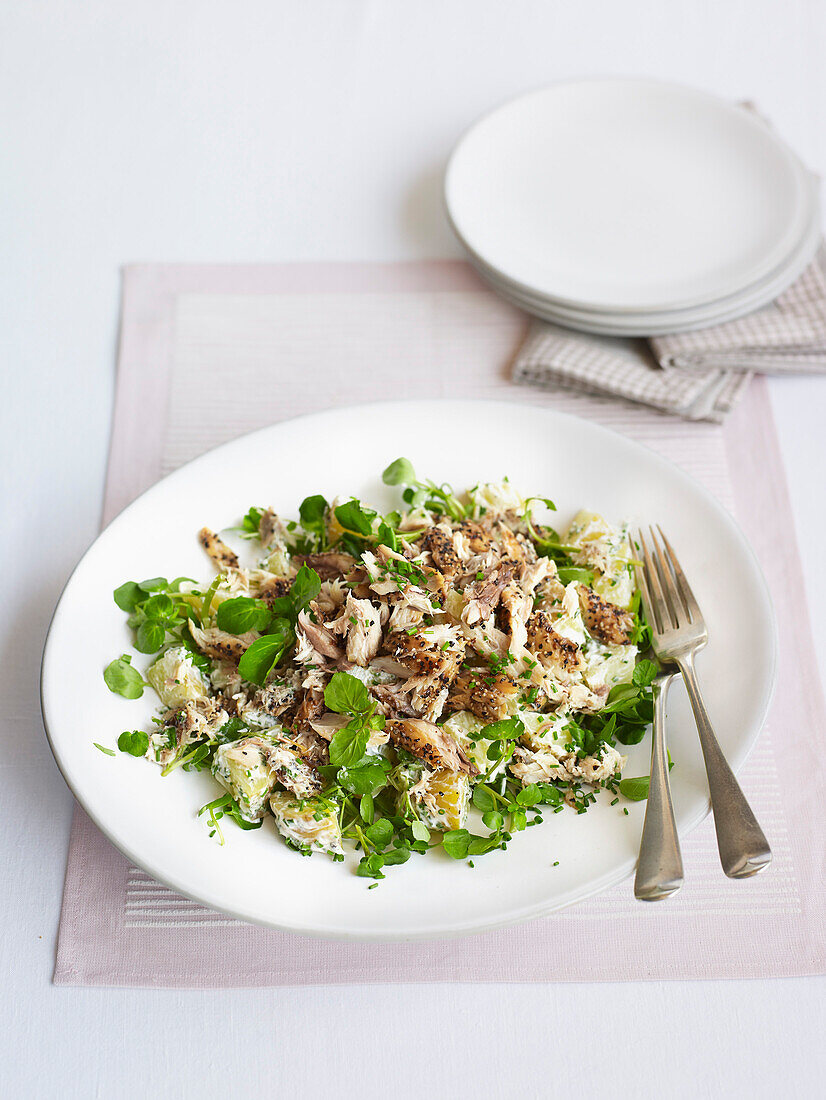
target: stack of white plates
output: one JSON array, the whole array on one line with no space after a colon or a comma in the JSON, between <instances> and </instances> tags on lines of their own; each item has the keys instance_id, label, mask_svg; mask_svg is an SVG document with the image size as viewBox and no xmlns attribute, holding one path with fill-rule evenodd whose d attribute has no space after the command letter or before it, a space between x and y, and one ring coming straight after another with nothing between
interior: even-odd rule
<instances>
[{"instance_id":1,"label":"stack of white plates","mask_svg":"<svg viewBox=\"0 0 826 1100\"><path fill-rule=\"evenodd\" d=\"M506 299L543 319L587 332L624 336L646 336L702 328L742 316L773 300L801 274L815 254L821 235L817 183L788 146L753 111L700 91L652 80L608 79L559 84L513 100L477 122L457 144L446 171L445 196L451 224L478 271Z\"/></svg>"}]
</instances>

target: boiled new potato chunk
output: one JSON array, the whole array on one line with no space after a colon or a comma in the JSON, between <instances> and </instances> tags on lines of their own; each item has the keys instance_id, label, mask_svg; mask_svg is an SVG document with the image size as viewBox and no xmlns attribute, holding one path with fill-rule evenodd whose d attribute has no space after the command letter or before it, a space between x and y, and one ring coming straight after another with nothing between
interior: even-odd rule
<instances>
[{"instance_id":1,"label":"boiled new potato chunk","mask_svg":"<svg viewBox=\"0 0 826 1100\"><path fill-rule=\"evenodd\" d=\"M570 719L564 715L546 714L534 711L525 711L518 714L524 726L524 732L520 738L521 743L536 751L548 748L552 745L563 746L570 741L570 736L567 731Z\"/></svg>"},{"instance_id":2,"label":"boiled new potato chunk","mask_svg":"<svg viewBox=\"0 0 826 1100\"><path fill-rule=\"evenodd\" d=\"M279 832L288 840L303 849L342 853L340 829L335 807L325 799L317 797L299 799L286 792L274 792L270 799L270 807Z\"/></svg>"},{"instance_id":3,"label":"boiled new potato chunk","mask_svg":"<svg viewBox=\"0 0 826 1100\"><path fill-rule=\"evenodd\" d=\"M588 637L582 616L577 582L573 581L567 585L561 601L561 613L553 619L553 631L562 637L579 645L583 644Z\"/></svg>"},{"instance_id":4,"label":"boiled new potato chunk","mask_svg":"<svg viewBox=\"0 0 826 1100\"><path fill-rule=\"evenodd\" d=\"M525 501L521 494L507 481L499 482L481 482L469 492L474 508L474 518L488 513L499 514L511 511L521 514L525 509Z\"/></svg>"},{"instance_id":5,"label":"boiled new potato chunk","mask_svg":"<svg viewBox=\"0 0 826 1100\"><path fill-rule=\"evenodd\" d=\"M188 702L209 697L207 685L200 671L193 662L191 655L184 646L176 646L166 651L146 672L146 679L166 706L171 708L180 706Z\"/></svg>"},{"instance_id":6,"label":"boiled new potato chunk","mask_svg":"<svg viewBox=\"0 0 826 1100\"><path fill-rule=\"evenodd\" d=\"M470 781L466 774L443 769L432 772L426 772L416 786L410 790L411 801L424 822L432 828L447 831L458 829L463 826L466 818L470 797Z\"/></svg>"},{"instance_id":7,"label":"boiled new potato chunk","mask_svg":"<svg viewBox=\"0 0 826 1100\"><path fill-rule=\"evenodd\" d=\"M634 594L635 585L630 566L634 558L626 527L619 528L610 524L599 514L582 510L575 515L564 540L578 551L573 556L576 563L592 567L596 572L592 588L599 596L622 608L629 608Z\"/></svg>"},{"instance_id":8,"label":"boiled new potato chunk","mask_svg":"<svg viewBox=\"0 0 826 1100\"><path fill-rule=\"evenodd\" d=\"M637 647L632 645L601 645L586 653L586 667L583 672L583 678L593 692L606 685L610 688L617 684L631 682L638 652Z\"/></svg>"},{"instance_id":9,"label":"boiled new potato chunk","mask_svg":"<svg viewBox=\"0 0 826 1100\"><path fill-rule=\"evenodd\" d=\"M241 816L247 821L254 822L262 818L266 809L267 801L275 781L268 760L266 749L259 738L248 738L241 741L220 745L216 751L212 768L213 775L237 802Z\"/></svg>"},{"instance_id":10,"label":"boiled new potato chunk","mask_svg":"<svg viewBox=\"0 0 826 1100\"><path fill-rule=\"evenodd\" d=\"M480 773L484 773L490 765L486 755L488 748L492 742L488 739L481 738L480 733L485 727L487 723L469 711L457 711L442 723L443 728L451 734L467 757L474 765Z\"/></svg>"}]
</instances>

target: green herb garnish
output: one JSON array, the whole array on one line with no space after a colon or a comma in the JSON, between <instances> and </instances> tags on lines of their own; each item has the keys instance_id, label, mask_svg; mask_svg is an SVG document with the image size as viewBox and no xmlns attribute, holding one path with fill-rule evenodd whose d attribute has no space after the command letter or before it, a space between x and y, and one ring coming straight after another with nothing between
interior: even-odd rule
<instances>
[{"instance_id":1,"label":"green herb garnish","mask_svg":"<svg viewBox=\"0 0 826 1100\"><path fill-rule=\"evenodd\" d=\"M124 654L119 658L112 661L103 672L104 680L109 690L128 699L136 699L141 697L146 683L141 674L131 666L131 656Z\"/></svg>"},{"instance_id":2,"label":"green herb garnish","mask_svg":"<svg viewBox=\"0 0 826 1100\"><path fill-rule=\"evenodd\" d=\"M120 751L136 757L141 757L145 755L148 749L149 739L147 734L144 731L137 730L133 731L125 731L119 736L117 744Z\"/></svg>"}]
</instances>

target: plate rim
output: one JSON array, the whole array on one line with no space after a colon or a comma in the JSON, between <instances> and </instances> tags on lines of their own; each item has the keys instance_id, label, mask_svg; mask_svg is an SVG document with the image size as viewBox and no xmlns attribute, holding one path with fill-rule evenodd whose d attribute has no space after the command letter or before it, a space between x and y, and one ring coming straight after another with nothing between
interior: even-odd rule
<instances>
[{"instance_id":1,"label":"plate rim","mask_svg":"<svg viewBox=\"0 0 826 1100\"><path fill-rule=\"evenodd\" d=\"M631 337L692 331L738 319L766 306L792 286L816 257L823 237L818 196L813 194L812 217L802 236L783 263L755 284L735 293L699 306L670 311L633 312L629 310L613 312L565 305L553 297L541 295L535 290L516 283L491 267L464 240L453 226L458 240L466 252L468 261L480 277L500 296L536 316L542 316L542 309L560 319L560 323L580 331Z\"/></svg>"},{"instance_id":2,"label":"plate rim","mask_svg":"<svg viewBox=\"0 0 826 1100\"><path fill-rule=\"evenodd\" d=\"M764 308L784 293L801 277L817 256L822 240L822 229L815 221L808 240L787 270L794 273L785 286L778 289L777 282L763 290L759 299L749 302L747 306L731 306L722 314L693 319L689 322L664 323L653 316L649 321L624 324L619 317L604 319L596 313L591 317L567 315L557 311L554 305L528 301L517 292L498 283L480 268L473 256L469 256L468 261L476 272L500 298L531 317L577 332L600 336L634 339L673 335L697 331L738 320Z\"/></svg>"},{"instance_id":3,"label":"plate rim","mask_svg":"<svg viewBox=\"0 0 826 1100\"><path fill-rule=\"evenodd\" d=\"M230 917L259 926L310 938L352 942L423 942L481 934L544 917L579 904L631 877L637 857L630 858L573 898L549 904L538 902L484 921L466 920L432 929L379 932L285 923L259 916L211 900L206 894L189 890L134 851L132 846L114 837L106 825L78 794L68 775L50 727L47 678L54 628L65 596L77 572L105 532L121 520L137 504L201 459L287 424L326 416L361 412L391 406L408 411L417 407L479 405L508 409L522 407L574 423L585 423L602 435L644 452L659 465L673 472L702 495L737 538L750 561L768 612L771 673L761 712L737 762L731 765L736 775L741 771L763 732L777 685L779 641L776 611L769 586L758 557L736 518L699 482L677 464L650 447L592 419L545 406L535 406L521 400L470 398L448 398L386 399L332 407L279 420L213 446L152 483L107 522L87 546L65 581L49 621L42 649L39 688L42 721L50 752L76 803L114 847L130 861L184 897ZM693 831L711 812L710 799L706 799L679 832L681 839Z\"/></svg>"},{"instance_id":4,"label":"plate rim","mask_svg":"<svg viewBox=\"0 0 826 1100\"><path fill-rule=\"evenodd\" d=\"M530 88L504 99L476 116L464 129L452 145L443 174L441 192L442 206L452 230L463 247L483 263L492 267L467 241L459 229L452 212L449 194L450 175L457 155L465 141L486 120L510 106L564 88L586 86L623 84L680 91L716 105L770 137L791 167L797 179L799 197L804 206L812 201L811 190L815 192L815 206L818 202L817 189L810 179L812 175L792 148L761 116L740 102L727 99L715 92L678 81L654 77L637 77L629 75L604 75L557 80ZM697 308L714 303L720 298L705 294L686 299L642 306L571 298L542 291L541 293L557 304L570 308L621 315L625 313L660 312ZM750 278L732 294L743 293L784 263L781 258L771 267ZM536 288L502 272L502 276L518 289L539 294ZM785 255L786 260L793 253L807 232L804 226L788 246ZM812 210L811 217L817 218L817 210Z\"/></svg>"}]
</instances>

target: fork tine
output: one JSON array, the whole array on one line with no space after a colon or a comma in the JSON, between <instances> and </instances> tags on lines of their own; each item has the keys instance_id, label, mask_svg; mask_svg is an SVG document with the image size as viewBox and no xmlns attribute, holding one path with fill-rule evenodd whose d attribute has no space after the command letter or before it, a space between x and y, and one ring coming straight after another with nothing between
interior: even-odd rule
<instances>
[{"instance_id":1,"label":"fork tine","mask_svg":"<svg viewBox=\"0 0 826 1100\"><path fill-rule=\"evenodd\" d=\"M665 601L659 579L641 529L638 531L645 564L644 571L655 614L655 620L654 625L657 632L661 633L671 625L671 617Z\"/></svg>"},{"instance_id":2,"label":"fork tine","mask_svg":"<svg viewBox=\"0 0 826 1100\"><path fill-rule=\"evenodd\" d=\"M655 555L654 561L658 578L661 583L664 597L670 616L672 625L675 629L679 628L682 608L679 594L677 590L674 578L669 568L662 548L659 543L654 527L650 526L650 533Z\"/></svg>"},{"instance_id":3,"label":"fork tine","mask_svg":"<svg viewBox=\"0 0 826 1100\"><path fill-rule=\"evenodd\" d=\"M689 620L692 624L702 621L702 615L699 606L676 556L675 552L658 524L657 529L664 544L671 568L676 579L677 585Z\"/></svg>"},{"instance_id":4,"label":"fork tine","mask_svg":"<svg viewBox=\"0 0 826 1100\"><path fill-rule=\"evenodd\" d=\"M649 623L651 627L659 632L660 629L646 579L646 571L643 563L636 561L634 566L637 584L637 586L640 591L645 619ZM639 540L642 533L638 532Z\"/></svg>"}]
</instances>

